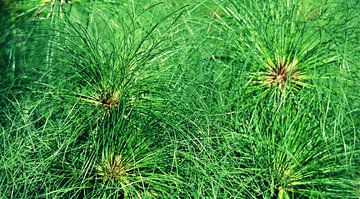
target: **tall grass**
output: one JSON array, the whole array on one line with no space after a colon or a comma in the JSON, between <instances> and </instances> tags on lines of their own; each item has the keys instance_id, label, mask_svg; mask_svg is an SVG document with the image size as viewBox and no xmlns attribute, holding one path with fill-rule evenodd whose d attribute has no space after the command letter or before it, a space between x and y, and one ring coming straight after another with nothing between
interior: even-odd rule
<instances>
[{"instance_id":1,"label":"tall grass","mask_svg":"<svg viewBox=\"0 0 360 199\"><path fill-rule=\"evenodd\" d=\"M8 27L0 33L1 52L0 123L0 198L280 198L359 198L359 115L359 40L359 1L268 1L227 1L223 0L185 1L75 1L4 1L2 27Z\"/></svg>"}]
</instances>

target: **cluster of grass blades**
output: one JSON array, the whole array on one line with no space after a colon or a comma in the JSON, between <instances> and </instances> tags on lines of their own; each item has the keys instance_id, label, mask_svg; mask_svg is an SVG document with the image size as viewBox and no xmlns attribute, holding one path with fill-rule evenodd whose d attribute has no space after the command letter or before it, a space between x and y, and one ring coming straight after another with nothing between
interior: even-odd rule
<instances>
[{"instance_id":1,"label":"cluster of grass blades","mask_svg":"<svg viewBox=\"0 0 360 199\"><path fill-rule=\"evenodd\" d=\"M0 52L0 108L0 198L275 198L279 199L298 198L360 198L360 159L359 130L360 120L358 82L360 68L359 45L360 2L356 0L347 1L249 0L187 0L181 1L111 0L88 1L82 0L26 0L16 2L4 0L0 2L2 13L0 43L3 47Z\"/></svg>"},{"instance_id":2,"label":"cluster of grass blades","mask_svg":"<svg viewBox=\"0 0 360 199\"><path fill-rule=\"evenodd\" d=\"M351 196L353 188L351 183L354 172L356 168L356 163L352 162L352 154L347 152L342 143L336 140L338 135L324 137L324 135L332 132L321 132L319 127L318 116L305 114L307 110L303 109L298 112L294 112L287 110L280 110L281 115L270 116L271 120L269 120L269 116L254 117L255 125L248 124L245 128L247 133L238 135L240 138L248 140L242 151L237 149L238 159L242 159L247 154L252 154L247 159L247 163L240 166L241 175L244 175L246 184L246 189L254 191L247 194L252 197L301 198L307 198L318 197L323 198L332 197Z\"/></svg>"},{"instance_id":3,"label":"cluster of grass blades","mask_svg":"<svg viewBox=\"0 0 360 199\"><path fill-rule=\"evenodd\" d=\"M220 18L220 23L228 30L227 33L231 36L232 43L231 48L233 56L242 63L239 67L243 68L240 75L245 77L246 81L242 82L245 86L245 92L258 98L264 97L268 100L281 101L287 96L294 96L303 91L307 91L314 92L314 89L321 88L327 92L328 84L325 82L336 77L341 77L341 70L339 67L339 56L333 36L330 31L335 28L331 23L333 19L335 11L317 11L317 17L310 17L310 12L316 11L306 9L302 4L296 1L278 1L274 2L266 1L247 1L241 2L233 1L231 2L217 3L221 6L228 17ZM318 5L320 9L326 9L325 5ZM341 29L346 27L337 26Z\"/></svg>"}]
</instances>

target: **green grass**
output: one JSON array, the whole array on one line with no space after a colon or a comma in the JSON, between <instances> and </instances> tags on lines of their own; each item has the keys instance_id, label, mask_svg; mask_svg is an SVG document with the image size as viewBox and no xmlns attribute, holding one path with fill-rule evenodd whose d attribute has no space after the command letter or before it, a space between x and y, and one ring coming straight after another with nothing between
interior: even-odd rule
<instances>
[{"instance_id":1,"label":"green grass","mask_svg":"<svg viewBox=\"0 0 360 199\"><path fill-rule=\"evenodd\" d=\"M0 68L0 198L279 198L360 198L360 150L359 146L360 105L359 100L360 44L359 40L360 6L358 0L300 1L295 0L283 1L172 0L164 1L88 1L78 0L53 2L32 0L28 1L1 1Z\"/></svg>"}]
</instances>

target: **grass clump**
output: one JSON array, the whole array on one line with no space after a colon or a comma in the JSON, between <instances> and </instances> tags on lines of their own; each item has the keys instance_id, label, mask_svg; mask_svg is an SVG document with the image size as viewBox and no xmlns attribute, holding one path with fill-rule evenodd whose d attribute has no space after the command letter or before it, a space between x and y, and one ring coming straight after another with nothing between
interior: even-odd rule
<instances>
[{"instance_id":1,"label":"grass clump","mask_svg":"<svg viewBox=\"0 0 360 199\"><path fill-rule=\"evenodd\" d=\"M316 116L310 116L303 113L308 110L304 109L296 113L292 113L287 110L283 114L287 117L279 116L273 116L271 121L261 121L264 125L250 127L249 132L251 140L257 139L255 146L249 154L254 154L253 167L242 168L249 171L249 177L253 175L254 182L248 185L250 186L257 185L257 188L252 188L259 191L252 194L264 197L291 198L298 197L334 197L348 196L353 194L353 188L351 184L352 178L352 173L357 166L350 161L352 152L348 153L341 142L336 141L336 136L324 137L324 134L331 134L331 132L321 132L319 126ZM256 125L262 120L268 120L268 118L255 118L254 121Z\"/></svg>"},{"instance_id":2,"label":"grass clump","mask_svg":"<svg viewBox=\"0 0 360 199\"><path fill-rule=\"evenodd\" d=\"M337 62L339 55L336 50L336 45L333 40L331 35L324 33L335 27L329 25L331 18L332 12L324 12L318 17L311 20L307 19L308 12L296 1L289 1L285 2L279 1L274 2L270 1L257 1L251 2L246 1L242 2L219 3L228 17L221 18L220 22L229 33L233 42L229 48L233 49L235 58L243 63L241 67L245 67L240 75L244 78L245 91L255 96L267 96L268 99L278 101L284 98L284 96L292 96L296 95L301 91L306 90L313 92L312 87L326 89L326 81L335 76L340 76L341 72Z\"/></svg>"}]
</instances>

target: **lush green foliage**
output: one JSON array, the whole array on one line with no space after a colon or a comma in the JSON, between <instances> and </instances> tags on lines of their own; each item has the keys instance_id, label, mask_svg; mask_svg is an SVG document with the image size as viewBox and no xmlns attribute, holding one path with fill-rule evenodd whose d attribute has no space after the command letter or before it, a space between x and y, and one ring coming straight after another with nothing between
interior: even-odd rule
<instances>
[{"instance_id":1,"label":"lush green foliage","mask_svg":"<svg viewBox=\"0 0 360 199\"><path fill-rule=\"evenodd\" d=\"M37 0L0 1L1 16L0 133L0 198L279 198L360 198L360 97L359 93L360 63L360 2L356 0L299 1L295 0L253 0L139 1L131 0L95 1Z\"/></svg>"}]
</instances>

